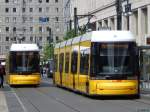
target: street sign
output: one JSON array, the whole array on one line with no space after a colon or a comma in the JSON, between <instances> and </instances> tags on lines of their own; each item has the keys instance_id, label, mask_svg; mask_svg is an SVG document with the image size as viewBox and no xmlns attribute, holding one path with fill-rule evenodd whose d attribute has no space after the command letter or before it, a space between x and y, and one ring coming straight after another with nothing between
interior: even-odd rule
<instances>
[{"instance_id":1,"label":"street sign","mask_svg":"<svg viewBox=\"0 0 150 112\"><path fill-rule=\"evenodd\" d=\"M39 20L39 22L48 22L49 20L49 18L47 17L40 17Z\"/></svg>"}]
</instances>

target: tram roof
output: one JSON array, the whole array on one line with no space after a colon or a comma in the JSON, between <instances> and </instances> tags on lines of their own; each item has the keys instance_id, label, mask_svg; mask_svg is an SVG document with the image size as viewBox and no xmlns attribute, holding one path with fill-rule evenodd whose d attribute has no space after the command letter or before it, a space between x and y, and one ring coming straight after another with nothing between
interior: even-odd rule
<instances>
[{"instance_id":1,"label":"tram roof","mask_svg":"<svg viewBox=\"0 0 150 112\"><path fill-rule=\"evenodd\" d=\"M133 34L129 31L95 31L93 32L89 35L91 39L92 42L126 42L135 41L135 38Z\"/></svg>"},{"instance_id":2,"label":"tram roof","mask_svg":"<svg viewBox=\"0 0 150 112\"><path fill-rule=\"evenodd\" d=\"M107 31L95 31L89 32L83 35L76 37L72 39L70 39L66 41L59 43L55 45L55 48L59 48L73 44L74 44L85 41L90 40L92 42L126 42L135 41L135 37L133 35L130 31L116 31L110 30L112 31L105 30Z\"/></svg>"},{"instance_id":3,"label":"tram roof","mask_svg":"<svg viewBox=\"0 0 150 112\"><path fill-rule=\"evenodd\" d=\"M10 48L10 51L39 51L39 49L37 45L35 44L12 44Z\"/></svg>"}]
</instances>

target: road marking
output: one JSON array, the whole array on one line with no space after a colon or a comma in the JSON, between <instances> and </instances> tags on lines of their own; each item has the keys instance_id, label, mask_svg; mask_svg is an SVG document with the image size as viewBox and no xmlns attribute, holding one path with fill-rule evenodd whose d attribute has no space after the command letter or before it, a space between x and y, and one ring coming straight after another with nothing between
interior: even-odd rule
<instances>
[{"instance_id":1,"label":"road marking","mask_svg":"<svg viewBox=\"0 0 150 112\"><path fill-rule=\"evenodd\" d=\"M17 99L22 108L24 112L28 112L26 108L23 104L19 97L16 93L12 87L11 90Z\"/></svg>"},{"instance_id":2,"label":"road marking","mask_svg":"<svg viewBox=\"0 0 150 112\"><path fill-rule=\"evenodd\" d=\"M0 112L9 112L8 107L6 102L6 98L4 94L4 92L0 91Z\"/></svg>"}]
</instances>

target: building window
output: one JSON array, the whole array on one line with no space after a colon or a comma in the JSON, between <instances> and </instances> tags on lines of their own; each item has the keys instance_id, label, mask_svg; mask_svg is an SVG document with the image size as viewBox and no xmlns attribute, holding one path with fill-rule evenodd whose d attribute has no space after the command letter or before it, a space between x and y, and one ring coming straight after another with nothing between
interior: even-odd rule
<instances>
[{"instance_id":1,"label":"building window","mask_svg":"<svg viewBox=\"0 0 150 112\"><path fill-rule=\"evenodd\" d=\"M59 9L60 8L56 8L56 12L58 13Z\"/></svg>"},{"instance_id":2,"label":"building window","mask_svg":"<svg viewBox=\"0 0 150 112\"><path fill-rule=\"evenodd\" d=\"M6 27L6 32L8 32L9 31L9 27Z\"/></svg>"},{"instance_id":3,"label":"building window","mask_svg":"<svg viewBox=\"0 0 150 112\"><path fill-rule=\"evenodd\" d=\"M46 12L49 12L49 9L51 8L47 7L46 8Z\"/></svg>"},{"instance_id":4,"label":"building window","mask_svg":"<svg viewBox=\"0 0 150 112\"><path fill-rule=\"evenodd\" d=\"M16 27L13 27L13 32L15 32L16 31Z\"/></svg>"},{"instance_id":5,"label":"building window","mask_svg":"<svg viewBox=\"0 0 150 112\"><path fill-rule=\"evenodd\" d=\"M29 8L29 12L33 12L33 8Z\"/></svg>"},{"instance_id":6,"label":"building window","mask_svg":"<svg viewBox=\"0 0 150 112\"><path fill-rule=\"evenodd\" d=\"M22 8L22 12L24 13L25 12L25 8Z\"/></svg>"},{"instance_id":7,"label":"building window","mask_svg":"<svg viewBox=\"0 0 150 112\"><path fill-rule=\"evenodd\" d=\"M25 23L27 19L27 17L23 17L22 20L23 23Z\"/></svg>"},{"instance_id":8,"label":"building window","mask_svg":"<svg viewBox=\"0 0 150 112\"><path fill-rule=\"evenodd\" d=\"M22 41L25 41L26 39L25 35L22 39Z\"/></svg>"},{"instance_id":9,"label":"building window","mask_svg":"<svg viewBox=\"0 0 150 112\"><path fill-rule=\"evenodd\" d=\"M46 3L49 3L49 0L46 0Z\"/></svg>"},{"instance_id":10,"label":"building window","mask_svg":"<svg viewBox=\"0 0 150 112\"><path fill-rule=\"evenodd\" d=\"M51 40L50 39L49 35L48 37L47 35L47 41Z\"/></svg>"},{"instance_id":11,"label":"building window","mask_svg":"<svg viewBox=\"0 0 150 112\"><path fill-rule=\"evenodd\" d=\"M8 50L9 50L9 46L5 46L5 49Z\"/></svg>"},{"instance_id":12,"label":"building window","mask_svg":"<svg viewBox=\"0 0 150 112\"><path fill-rule=\"evenodd\" d=\"M13 12L16 12L16 8L13 8Z\"/></svg>"},{"instance_id":13,"label":"building window","mask_svg":"<svg viewBox=\"0 0 150 112\"><path fill-rule=\"evenodd\" d=\"M29 0L30 4L32 1L33 0Z\"/></svg>"},{"instance_id":14,"label":"building window","mask_svg":"<svg viewBox=\"0 0 150 112\"><path fill-rule=\"evenodd\" d=\"M2 41L2 37L0 37L0 41Z\"/></svg>"},{"instance_id":15,"label":"building window","mask_svg":"<svg viewBox=\"0 0 150 112\"><path fill-rule=\"evenodd\" d=\"M5 0L5 3L9 3L9 0Z\"/></svg>"},{"instance_id":16,"label":"building window","mask_svg":"<svg viewBox=\"0 0 150 112\"><path fill-rule=\"evenodd\" d=\"M55 18L58 23L59 19L59 18L57 17Z\"/></svg>"},{"instance_id":17,"label":"building window","mask_svg":"<svg viewBox=\"0 0 150 112\"><path fill-rule=\"evenodd\" d=\"M5 8L5 12L8 13L9 12L9 8Z\"/></svg>"},{"instance_id":18,"label":"building window","mask_svg":"<svg viewBox=\"0 0 150 112\"><path fill-rule=\"evenodd\" d=\"M33 27L30 27L30 32L33 32Z\"/></svg>"},{"instance_id":19,"label":"building window","mask_svg":"<svg viewBox=\"0 0 150 112\"><path fill-rule=\"evenodd\" d=\"M59 39L58 35L57 37L56 35L56 41L60 40Z\"/></svg>"},{"instance_id":20,"label":"building window","mask_svg":"<svg viewBox=\"0 0 150 112\"><path fill-rule=\"evenodd\" d=\"M9 17L5 17L5 22L8 23L9 23Z\"/></svg>"},{"instance_id":21,"label":"building window","mask_svg":"<svg viewBox=\"0 0 150 112\"><path fill-rule=\"evenodd\" d=\"M39 32L42 32L42 27L40 25L39 30Z\"/></svg>"},{"instance_id":22,"label":"building window","mask_svg":"<svg viewBox=\"0 0 150 112\"><path fill-rule=\"evenodd\" d=\"M17 3L19 1L17 0L13 0L14 3Z\"/></svg>"},{"instance_id":23,"label":"building window","mask_svg":"<svg viewBox=\"0 0 150 112\"><path fill-rule=\"evenodd\" d=\"M39 3L42 3L42 0L39 0Z\"/></svg>"},{"instance_id":24,"label":"building window","mask_svg":"<svg viewBox=\"0 0 150 112\"><path fill-rule=\"evenodd\" d=\"M31 35L30 40L31 41L33 41L33 37Z\"/></svg>"},{"instance_id":25,"label":"building window","mask_svg":"<svg viewBox=\"0 0 150 112\"><path fill-rule=\"evenodd\" d=\"M39 8L39 12L42 12L42 8Z\"/></svg>"},{"instance_id":26,"label":"building window","mask_svg":"<svg viewBox=\"0 0 150 112\"><path fill-rule=\"evenodd\" d=\"M52 28L46 27L46 31L47 29L48 33L51 29Z\"/></svg>"},{"instance_id":27,"label":"building window","mask_svg":"<svg viewBox=\"0 0 150 112\"><path fill-rule=\"evenodd\" d=\"M16 17L13 17L13 22L17 23L16 22Z\"/></svg>"},{"instance_id":28,"label":"building window","mask_svg":"<svg viewBox=\"0 0 150 112\"><path fill-rule=\"evenodd\" d=\"M33 17L31 17L29 18L30 22L33 22Z\"/></svg>"},{"instance_id":29,"label":"building window","mask_svg":"<svg viewBox=\"0 0 150 112\"><path fill-rule=\"evenodd\" d=\"M13 37L13 40L16 41L16 37Z\"/></svg>"},{"instance_id":30,"label":"building window","mask_svg":"<svg viewBox=\"0 0 150 112\"><path fill-rule=\"evenodd\" d=\"M8 41L9 41L9 37L7 36L5 40Z\"/></svg>"},{"instance_id":31,"label":"building window","mask_svg":"<svg viewBox=\"0 0 150 112\"><path fill-rule=\"evenodd\" d=\"M42 41L42 37L43 36L39 37L39 41Z\"/></svg>"},{"instance_id":32,"label":"building window","mask_svg":"<svg viewBox=\"0 0 150 112\"><path fill-rule=\"evenodd\" d=\"M49 17L47 17L47 22L49 22Z\"/></svg>"},{"instance_id":33,"label":"building window","mask_svg":"<svg viewBox=\"0 0 150 112\"><path fill-rule=\"evenodd\" d=\"M55 3L58 3L58 0L55 0Z\"/></svg>"},{"instance_id":34,"label":"building window","mask_svg":"<svg viewBox=\"0 0 150 112\"><path fill-rule=\"evenodd\" d=\"M32 23L33 21L33 17L30 17L29 19Z\"/></svg>"}]
</instances>

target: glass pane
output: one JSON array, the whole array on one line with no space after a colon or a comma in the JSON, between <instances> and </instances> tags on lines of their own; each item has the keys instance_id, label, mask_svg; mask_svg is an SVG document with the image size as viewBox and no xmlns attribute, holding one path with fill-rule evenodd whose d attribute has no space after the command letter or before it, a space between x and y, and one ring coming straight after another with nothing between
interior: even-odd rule
<instances>
[{"instance_id":1,"label":"glass pane","mask_svg":"<svg viewBox=\"0 0 150 112\"><path fill-rule=\"evenodd\" d=\"M138 65L136 65L138 61L137 60L135 49L135 43L130 43L132 42L126 43L128 42L121 43L117 43L117 42L115 43L94 43L92 44L91 53L92 51L91 60L91 74L94 75L100 76L113 75L129 75L133 74L137 66Z\"/></svg>"},{"instance_id":2,"label":"glass pane","mask_svg":"<svg viewBox=\"0 0 150 112\"><path fill-rule=\"evenodd\" d=\"M39 53L37 52L11 52L10 55L10 71L13 72L39 72Z\"/></svg>"}]
</instances>

